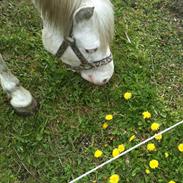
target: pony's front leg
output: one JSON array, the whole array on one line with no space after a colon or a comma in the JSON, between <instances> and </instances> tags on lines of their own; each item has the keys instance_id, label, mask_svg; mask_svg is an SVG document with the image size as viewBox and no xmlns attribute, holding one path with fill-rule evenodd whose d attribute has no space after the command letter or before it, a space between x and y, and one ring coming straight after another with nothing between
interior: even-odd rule
<instances>
[{"instance_id":1,"label":"pony's front leg","mask_svg":"<svg viewBox=\"0 0 183 183\"><path fill-rule=\"evenodd\" d=\"M31 93L23 87L21 86L19 81L10 71L6 65L0 53L0 82L3 89L7 94L10 99L10 103L17 113L23 115L30 115L34 113L37 108L37 104L36 100L32 97Z\"/></svg>"}]
</instances>

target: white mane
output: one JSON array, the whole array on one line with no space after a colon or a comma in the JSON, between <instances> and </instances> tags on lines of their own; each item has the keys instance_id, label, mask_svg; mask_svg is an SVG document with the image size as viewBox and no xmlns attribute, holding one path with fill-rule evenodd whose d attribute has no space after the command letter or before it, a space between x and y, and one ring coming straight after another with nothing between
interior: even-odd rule
<instances>
[{"instance_id":1,"label":"white mane","mask_svg":"<svg viewBox=\"0 0 183 183\"><path fill-rule=\"evenodd\" d=\"M114 27L113 7L110 1L111 0L33 0L34 3L40 12L42 16L42 18L46 20L52 25L56 27L61 31L64 36L68 36L70 29L72 25L72 21L74 12L80 7L81 7L83 3L91 2L95 6L96 26L97 30L98 29L100 36L101 42L105 45L110 43L113 37Z\"/></svg>"}]
</instances>

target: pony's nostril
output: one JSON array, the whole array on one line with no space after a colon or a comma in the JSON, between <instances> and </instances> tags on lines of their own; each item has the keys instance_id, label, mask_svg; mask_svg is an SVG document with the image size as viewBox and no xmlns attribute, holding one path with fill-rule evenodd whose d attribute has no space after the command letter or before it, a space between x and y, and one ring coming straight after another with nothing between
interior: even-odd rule
<instances>
[{"instance_id":1,"label":"pony's nostril","mask_svg":"<svg viewBox=\"0 0 183 183\"><path fill-rule=\"evenodd\" d=\"M108 79L104 79L103 82L103 83L107 83L108 81Z\"/></svg>"}]
</instances>

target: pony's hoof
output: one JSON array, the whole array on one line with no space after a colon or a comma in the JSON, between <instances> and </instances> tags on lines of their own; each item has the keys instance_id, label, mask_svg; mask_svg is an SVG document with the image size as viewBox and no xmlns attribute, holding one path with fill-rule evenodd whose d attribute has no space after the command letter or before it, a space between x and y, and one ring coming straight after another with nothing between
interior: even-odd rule
<instances>
[{"instance_id":1,"label":"pony's hoof","mask_svg":"<svg viewBox=\"0 0 183 183\"><path fill-rule=\"evenodd\" d=\"M19 115L24 116L30 116L34 114L38 111L39 106L36 100L33 98L31 104L25 107L15 107L17 108L14 107L15 112Z\"/></svg>"}]
</instances>

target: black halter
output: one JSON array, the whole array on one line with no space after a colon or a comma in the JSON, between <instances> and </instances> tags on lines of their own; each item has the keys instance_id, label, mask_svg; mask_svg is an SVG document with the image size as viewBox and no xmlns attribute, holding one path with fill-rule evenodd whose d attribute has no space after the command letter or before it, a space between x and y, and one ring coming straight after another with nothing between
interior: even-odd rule
<instances>
[{"instance_id":1,"label":"black halter","mask_svg":"<svg viewBox=\"0 0 183 183\"><path fill-rule=\"evenodd\" d=\"M91 63L86 59L77 46L76 43L75 39L72 36L72 30L71 33L69 37L65 38L58 50L56 54L56 57L60 59L63 55L69 46L70 47L71 47L76 56L79 58L80 62L81 62L79 66L75 67L74 67L70 65L66 64L70 69L75 71L77 72L81 72L83 70L89 70L95 68L97 68L101 66L105 65L109 63L113 60L112 55L111 53L108 57L107 57L98 61L93 62Z\"/></svg>"}]
</instances>

